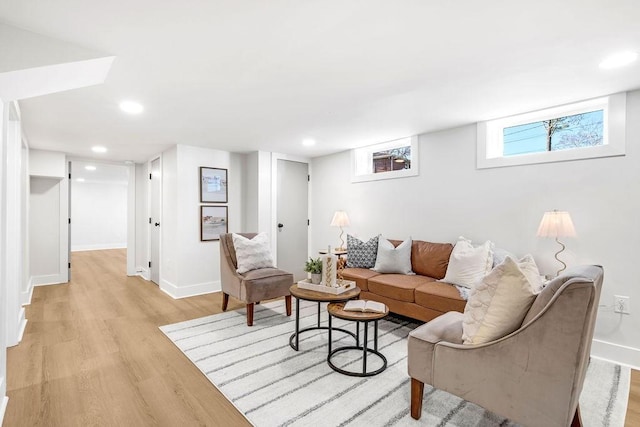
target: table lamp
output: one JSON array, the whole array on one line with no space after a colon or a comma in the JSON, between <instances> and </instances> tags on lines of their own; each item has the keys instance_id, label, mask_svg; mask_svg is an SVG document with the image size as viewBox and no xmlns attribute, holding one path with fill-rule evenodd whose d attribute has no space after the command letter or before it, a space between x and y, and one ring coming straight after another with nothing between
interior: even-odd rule
<instances>
[{"instance_id":1,"label":"table lamp","mask_svg":"<svg viewBox=\"0 0 640 427\"><path fill-rule=\"evenodd\" d=\"M343 231L342 227L350 226L350 222L347 213L344 211L336 211L331 222L330 226L340 227L340 237L341 243L340 247L335 249L337 251L342 251L346 250L344 246L345 245L343 237Z\"/></svg>"},{"instance_id":2,"label":"table lamp","mask_svg":"<svg viewBox=\"0 0 640 427\"><path fill-rule=\"evenodd\" d=\"M565 211L554 210L549 212L545 212L538 228L537 235L539 237L554 237L556 242L561 245L561 249L555 253L555 259L564 266L556 273L557 277L562 271L566 269L566 263L559 259L558 255L565 250L565 245L559 241L558 237L575 237L576 235L575 229L569 213Z\"/></svg>"}]
</instances>

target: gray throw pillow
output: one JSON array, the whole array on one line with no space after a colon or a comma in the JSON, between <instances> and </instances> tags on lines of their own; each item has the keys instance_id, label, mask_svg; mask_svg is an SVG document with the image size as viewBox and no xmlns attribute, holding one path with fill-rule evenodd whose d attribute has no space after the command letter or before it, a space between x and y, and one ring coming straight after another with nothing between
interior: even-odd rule
<instances>
[{"instance_id":1,"label":"gray throw pillow","mask_svg":"<svg viewBox=\"0 0 640 427\"><path fill-rule=\"evenodd\" d=\"M391 242L384 238L381 238L378 245L378 250L376 262L373 270L377 272L390 274L395 273L399 274L412 275L416 274L412 271L411 258L412 240L410 237L395 248Z\"/></svg>"},{"instance_id":2,"label":"gray throw pillow","mask_svg":"<svg viewBox=\"0 0 640 427\"><path fill-rule=\"evenodd\" d=\"M371 268L375 265L378 248L378 236L372 238L368 241L364 242L348 234L347 237L347 268Z\"/></svg>"}]
</instances>

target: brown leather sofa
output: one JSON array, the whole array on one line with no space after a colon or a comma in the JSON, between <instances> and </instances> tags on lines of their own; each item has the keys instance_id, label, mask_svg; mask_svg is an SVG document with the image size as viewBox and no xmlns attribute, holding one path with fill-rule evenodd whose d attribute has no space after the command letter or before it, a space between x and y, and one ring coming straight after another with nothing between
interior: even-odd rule
<instances>
[{"instance_id":1,"label":"brown leather sofa","mask_svg":"<svg viewBox=\"0 0 640 427\"><path fill-rule=\"evenodd\" d=\"M344 279L355 281L357 285L361 290L360 298L382 302L388 306L390 311L402 315L427 322L449 311L463 312L466 302L460 295L456 287L449 284L436 281L445 277L453 245L448 243L433 243L424 241L414 240L412 244L411 259L412 269L417 275L389 274L381 274L369 269L359 268L344 268L343 273ZM396 247L403 241L390 240Z\"/></svg>"}]
</instances>

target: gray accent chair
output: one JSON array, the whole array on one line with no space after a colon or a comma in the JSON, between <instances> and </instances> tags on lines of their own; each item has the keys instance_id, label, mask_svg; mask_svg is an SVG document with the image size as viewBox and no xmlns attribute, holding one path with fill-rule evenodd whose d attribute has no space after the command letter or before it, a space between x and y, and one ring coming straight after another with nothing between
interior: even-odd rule
<instances>
[{"instance_id":1,"label":"gray accent chair","mask_svg":"<svg viewBox=\"0 0 640 427\"><path fill-rule=\"evenodd\" d=\"M290 288L293 284L294 280L291 273L275 268L263 268L249 271L243 274L237 273L237 260L231 232L220 235L220 256L221 284L223 296L222 309L226 312L229 295L245 303L247 316L247 326L253 326L254 310L255 304L265 300L272 299L284 296L287 317L291 315L291 299ZM251 240L258 233L237 233Z\"/></svg>"},{"instance_id":2,"label":"gray accent chair","mask_svg":"<svg viewBox=\"0 0 640 427\"><path fill-rule=\"evenodd\" d=\"M505 337L481 345L463 345L462 340L463 313L449 312L417 328L410 333L408 341L408 372L411 379L411 416L418 420L421 415L424 383L446 391L525 426L581 426L578 404L587 369L603 278L603 269L599 266L579 266L567 270L560 276L552 280L535 299L520 328Z\"/></svg>"}]
</instances>

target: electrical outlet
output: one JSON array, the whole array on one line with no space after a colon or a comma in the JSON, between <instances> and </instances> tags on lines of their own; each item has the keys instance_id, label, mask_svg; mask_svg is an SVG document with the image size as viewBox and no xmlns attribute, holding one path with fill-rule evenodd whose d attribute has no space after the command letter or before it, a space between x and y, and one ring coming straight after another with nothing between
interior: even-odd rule
<instances>
[{"instance_id":1,"label":"electrical outlet","mask_svg":"<svg viewBox=\"0 0 640 427\"><path fill-rule=\"evenodd\" d=\"M614 312L624 314L630 314L629 297L630 296L624 296L614 295Z\"/></svg>"}]
</instances>

